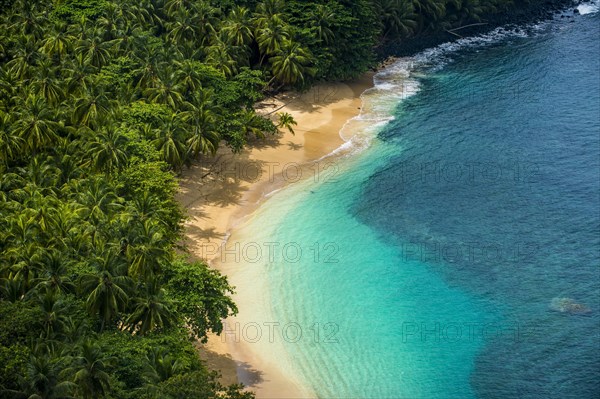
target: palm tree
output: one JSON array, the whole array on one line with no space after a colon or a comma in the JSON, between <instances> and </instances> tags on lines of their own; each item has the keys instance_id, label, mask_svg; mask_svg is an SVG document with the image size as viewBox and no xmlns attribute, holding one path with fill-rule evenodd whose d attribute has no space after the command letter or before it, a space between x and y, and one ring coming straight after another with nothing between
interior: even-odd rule
<instances>
[{"instance_id":1,"label":"palm tree","mask_svg":"<svg viewBox=\"0 0 600 399\"><path fill-rule=\"evenodd\" d=\"M313 23L312 29L315 32L318 39L326 44L333 43L335 35L331 28L334 20L336 16L335 12L331 10L331 8L326 5L319 4L315 6L312 23Z\"/></svg>"},{"instance_id":2,"label":"palm tree","mask_svg":"<svg viewBox=\"0 0 600 399\"><path fill-rule=\"evenodd\" d=\"M85 233L86 223L81 217L85 212L84 207L75 202L62 202L48 212L48 219L49 229L54 233L48 242L48 246L59 250L61 254L77 256L85 253L85 249L88 243L89 236Z\"/></svg>"},{"instance_id":3,"label":"palm tree","mask_svg":"<svg viewBox=\"0 0 600 399\"><path fill-rule=\"evenodd\" d=\"M12 172L8 172L0 167L0 186L0 193L2 202L6 201L10 201L5 203L4 205L15 204L15 201L12 201L14 198L14 192L18 190L21 187L26 184L22 176L16 173ZM5 218L1 224L8 223L8 218ZM8 232L8 228L2 231L6 234ZM18 209L22 208L19 205Z\"/></svg>"},{"instance_id":4,"label":"palm tree","mask_svg":"<svg viewBox=\"0 0 600 399\"><path fill-rule=\"evenodd\" d=\"M171 306L165 297L165 291L161 288L157 278L155 277L148 280L145 285L145 290L141 292L141 295L135 298L133 311L126 321L130 326L131 332L135 331L142 335L155 329L168 327L175 321L175 315L172 311Z\"/></svg>"},{"instance_id":5,"label":"palm tree","mask_svg":"<svg viewBox=\"0 0 600 399\"><path fill-rule=\"evenodd\" d=\"M186 59L182 61L175 61L176 69L174 74L177 86L180 87L183 93L194 93L202 87L202 83L201 64L197 61Z\"/></svg>"},{"instance_id":6,"label":"palm tree","mask_svg":"<svg viewBox=\"0 0 600 399\"><path fill-rule=\"evenodd\" d=\"M4 165L8 166L9 161L16 159L21 153L24 143L23 138L16 134L12 134L12 121L9 115L0 111L0 162L4 163Z\"/></svg>"},{"instance_id":7,"label":"palm tree","mask_svg":"<svg viewBox=\"0 0 600 399\"><path fill-rule=\"evenodd\" d=\"M139 228L132 231L132 235L129 240L125 253L129 262L128 274L132 277L145 279L158 273L162 265L171 259L170 245L171 243L166 236L164 226L152 220L147 220L139 224Z\"/></svg>"},{"instance_id":8,"label":"palm tree","mask_svg":"<svg viewBox=\"0 0 600 399\"><path fill-rule=\"evenodd\" d=\"M85 126L91 126L98 118L102 118L110 113L113 106L113 102L107 96L104 88L94 85L87 90L83 95L75 100L72 117L73 123Z\"/></svg>"},{"instance_id":9,"label":"palm tree","mask_svg":"<svg viewBox=\"0 0 600 399\"><path fill-rule=\"evenodd\" d=\"M37 51L36 42L29 36L21 36L16 38L15 43L15 48L12 53L12 58L6 65L10 71L14 73L19 79L23 80L29 76L29 72L32 64L34 66L41 54Z\"/></svg>"},{"instance_id":10,"label":"palm tree","mask_svg":"<svg viewBox=\"0 0 600 399\"><path fill-rule=\"evenodd\" d=\"M5 244L9 245L12 247L20 247L22 248L28 245L32 245L35 241L39 228L38 224L33 219L31 213L24 211L10 218L9 224L8 233L5 237Z\"/></svg>"},{"instance_id":11,"label":"palm tree","mask_svg":"<svg viewBox=\"0 0 600 399\"><path fill-rule=\"evenodd\" d=\"M114 319L120 312L124 310L129 300L128 292L131 281L124 273L126 269L126 263L118 256L114 252L109 250L104 253L102 257L97 257L92 261L97 271L92 274L87 274L81 277L80 285L82 292L87 295L86 306L90 314L98 314L101 321L100 331L103 331L106 323Z\"/></svg>"},{"instance_id":12,"label":"palm tree","mask_svg":"<svg viewBox=\"0 0 600 399\"><path fill-rule=\"evenodd\" d=\"M132 21L135 26L152 25L161 26L162 24L161 18L157 15L154 1L143 0L136 3L126 2L122 3L127 6L128 9L124 10L123 13L125 20L130 22Z\"/></svg>"},{"instance_id":13,"label":"palm tree","mask_svg":"<svg viewBox=\"0 0 600 399\"><path fill-rule=\"evenodd\" d=\"M78 317L74 318L68 315L64 320L60 336L62 341L69 344L73 346L80 342L81 338L86 335L89 331L89 327L86 319L83 319Z\"/></svg>"},{"instance_id":14,"label":"palm tree","mask_svg":"<svg viewBox=\"0 0 600 399\"><path fill-rule=\"evenodd\" d=\"M69 394L74 390L74 384L62 378L66 357L61 357L57 359L49 353L39 353L31 355L26 365L25 376L20 381L20 391L8 391L12 398L19 399L64 399L73 397Z\"/></svg>"},{"instance_id":15,"label":"palm tree","mask_svg":"<svg viewBox=\"0 0 600 399\"><path fill-rule=\"evenodd\" d=\"M42 37L44 33L43 24L47 17L46 13L39 9L40 4L35 2L19 2L17 11L11 15L10 25L10 29L25 35L31 36L33 38L38 39Z\"/></svg>"},{"instance_id":16,"label":"palm tree","mask_svg":"<svg viewBox=\"0 0 600 399\"><path fill-rule=\"evenodd\" d=\"M200 39L198 44L203 47L209 42L216 31L215 27L219 22L217 18L218 9L214 8L208 1L196 1L192 3L192 12L194 23L200 27Z\"/></svg>"},{"instance_id":17,"label":"palm tree","mask_svg":"<svg viewBox=\"0 0 600 399\"><path fill-rule=\"evenodd\" d=\"M75 57L72 59L68 59L66 65L63 63L63 69L65 73L66 92L72 94L76 99L83 95L89 94L94 82L94 78L95 68L84 62L82 57Z\"/></svg>"},{"instance_id":18,"label":"palm tree","mask_svg":"<svg viewBox=\"0 0 600 399\"><path fill-rule=\"evenodd\" d=\"M112 186L107 183L104 179L98 177L87 181L86 187L81 187L78 191L77 200L82 206L81 217L95 225L109 218L118 210L122 208L122 198L118 197Z\"/></svg>"},{"instance_id":19,"label":"palm tree","mask_svg":"<svg viewBox=\"0 0 600 399\"><path fill-rule=\"evenodd\" d=\"M150 384L157 384L170 378L175 375L184 371L184 366L177 358L173 357L162 349L158 348L152 348L146 356L145 369L143 376Z\"/></svg>"},{"instance_id":20,"label":"palm tree","mask_svg":"<svg viewBox=\"0 0 600 399\"><path fill-rule=\"evenodd\" d=\"M45 99L39 96L32 95L27 98L21 111L17 113L17 121L13 127L13 134L19 135L24 141L28 149L34 154L39 150L58 141L58 130L59 124L55 122L54 112Z\"/></svg>"},{"instance_id":21,"label":"palm tree","mask_svg":"<svg viewBox=\"0 0 600 399\"><path fill-rule=\"evenodd\" d=\"M243 132L248 136L254 136L258 138L265 138L264 124L261 116L257 115L254 110L242 110L238 115L239 120L241 121Z\"/></svg>"},{"instance_id":22,"label":"palm tree","mask_svg":"<svg viewBox=\"0 0 600 399\"><path fill-rule=\"evenodd\" d=\"M62 328L66 315L66 307L64 303L57 294L51 291L47 291L46 293L38 297L40 308L42 312L42 318L41 322L43 329L43 337L47 339L52 339L56 333Z\"/></svg>"},{"instance_id":23,"label":"palm tree","mask_svg":"<svg viewBox=\"0 0 600 399\"><path fill-rule=\"evenodd\" d=\"M60 62L69 51L71 50L75 37L70 34L68 30L69 25L63 22L60 22L53 25L53 29L49 32L45 34L45 39L41 42L42 46L39 51L51 57L56 56Z\"/></svg>"},{"instance_id":24,"label":"palm tree","mask_svg":"<svg viewBox=\"0 0 600 399\"><path fill-rule=\"evenodd\" d=\"M393 37L391 38L402 37L406 37L413 34L418 25L418 16L414 11L414 7L413 3L402 0L377 0L376 5L378 13L383 23L384 29L384 38Z\"/></svg>"},{"instance_id":25,"label":"palm tree","mask_svg":"<svg viewBox=\"0 0 600 399\"><path fill-rule=\"evenodd\" d=\"M73 365L66 371L73 374L73 381L76 385L76 390L80 397L87 398L97 398L104 397L110 392L110 376L108 373L109 368L116 359L105 355L98 344L89 339L83 341L79 347L79 354L73 358Z\"/></svg>"},{"instance_id":26,"label":"palm tree","mask_svg":"<svg viewBox=\"0 0 600 399\"><path fill-rule=\"evenodd\" d=\"M0 297L4 300L14 303L23 299L25 290L23 284L21 280L17 278L2 278L0 281Z\"/></svg>"},{"instance_id":27,"label":"palm tree","mask_svg":"<svg viewBox=\"0 0 600 399\"><path fill-rule=\"evenodd\" d=\"M129 212L133 219L137 220L142 223L154 216L161 219L160 213L162 209L162 204L158 198L147 191L145 191L139 194L141 195L136 195L131 202L131 208Z\"/></svg>"},{"instance_id":28,"label":"palm tree","mask_svg":"<svg viewBox=\"0 0 600 399\"><path fill-rule=\"evenodd\" d=\"M33 194L41 193L34 198L40 198L44 195L51 195L57 193L58 191L57 183L59 178L60 170L51 162L51 158L43 155L35 155L26 166L17 168L16 171L26 179L27 185L25 188L29 187L33 189ZM34 209L39 209L40 203L33 203L29 206ZM22 199L22 203L27 204L28 200Z\"/></svg>"},{"instance_id":29,"label":"palm tree","mask_svg":"<svg viewBox=\"0 0 600 399\"><path fill-rule=\"evenodd\" d=\"M221 40L216 40L214 44L208 47L207 63L224 74L226 77L230 77L234 75L238 72L238 59L242 60L246 58L239 55L245 52L242 48L233 46Z\"/></svg>"},{"instance_id":30,"label":"palm tree","mask_svg":"<svg viewBox=\"0 0 600 399\"><path fill-rule=\"evenodd\" d=\"M280 20L275 18L269 20L256 31L256 38L261 55L260 65L264 63L265 58L279 52L286 41L290 37L287 26Z\"/></svg>"},{"instance_id":31,"label":"palm tree","mask_svg":"<svg viewBox=\"0 0 600 399\"><path fill-rule=\"evenodd\" d=\"M151 142L161 154L164 161L168 163L180 171L186 160L185 155L186 153L184 144L186 132L184 128L182 113L174 113L162 120L162 125L156 131L156 138Z\"/></svg>"},{"instance_id":32,"label":"palm tree","mask_svg":"<svg viewBox=\"0 0 600 399\"><path fill-rule=\"evenodd\" d=\"M113 125L102 124L100 131L93 134L91 140L87 146L87 160L86 165L91 165L95 170L102 171L108 174L115 170L120 170L126 165L128 158L126 148L129 139L123 134Z\"/></svg>"},{"instance_id":33,"label":"palm tree","mask_svg":"<svg viewBox=\"0 0 600 399\"><path fill-rule=\"evenodd\" d=\"M249 10L245 7L239 6L234 6L225 21L222 30L225 34L229 43L235 46L245 46L250 45L254 37L252 29L252 22Z\"/></svg>"},{"instance_id":34,"label":"palm tree","mask_svg":"<svg viewBox=\"0 0 600 399\"><path fill-rule=\"evenodd\" d=\"M141 60L141 65L140 69L136 71L137 73L137 81L136 88L143 89L151 88L157 86L159 79L158 70L159 72L159 63L155 55L155 57L150 56L149 59Z\"/></svg>"},{"instance_id":35,"label":"palm tree","mask_svg":"<svg viewBox=\"0 0 600 399\"><path fill-rule=\"evenodd\" d=\"M32 93L44 98L49 105L55 107L61 102L64 97L64 92L61 86L61 82L56 78L57 74L57 70L49 59L47 59L39 63L39 68L35 70L38 72L33 78L30 87L32 89Z\"/></svg>"},{"instance_id":36,"label":"palm tree","mask_svg":"<svg viewBox=\"0 0 600 399\"><path fill-rule=\"evenodd\" d=\"M188 151L194 158L201 154L214 154L218 148L221 137L217 130L216 125L217 118L216 117L218 110L211 103L210 96L203 93L196 105L188 103L188 110L183 113L182 118L190 127L191 135L187 141Z\"/></svg>"},{"instance_id":37,"label":"palm tree","mask_svg":"<svg viewBox=\"0 0 600 399\"><path fill-rule=\"evenodd\" d=\"M77 40L82 41L86 40L92 32L91 26L91 22L85 15L81 15L74 23L70 24L69 28L70 32Z\"/></svg>"},{"instance_id":38,"label":"palm tree","mask_svg":"<svg viewBox=\"0 0 600 399\"><path fill-rule=\"evenodd\" d=\"M53 250L42 253L40 260L40 269L38 273L38 277L35 280L37 290L44 291L51 293L69 293L74 292L75 287L68 275L68 267L71 262L66 259L63 254L54 250Z\"/></svg>"},{"instance_id":39,"label":"palm tree","mask_svg":"<svg viewBox=\"0 0 600 399\"><path fill-rule=\"evenodd\" d=\"M426 28L434 29L437 22L442 19L445 15L446 11L446 2L443 0L413 0L413 4L415 12L419 17L419 23L421 28L428 29Z\"/></svg>"},{"instance_id":40,"label":"palm tree","mask_svg":"<svg viewBox=\"0 0 600 399\"><path fill-rule=\"evenodd\" d=\"M19 281L23 290L22 293L27 294L36 278L39 268L39 260L41 249L39 245L30 242L30 243L17 247L13 246L5 251L5 254L11 263L9 278Z\"/></svg>"},{"instance_id":41,"label":"palm tree","mask_svg":"<svg viewBox=\"0 0 600 399\"><path fill-rule=\"evenodd\" d=\"M293 126L297 125L297 123L291 114L287 113L288 112L278 113L278 122L277 127L280 128L287 128L290 133L295 134L294 129L293 131Z\"/></svg>"},{"instance_id":42,"label":"palm tree","mask_svg":"<svg viewBox=\"0 0 600 399\"><path fill-rule=\"evenodd\" d=\"M55 157L56 163L60 169L60 173L59 180L56 184L60 187L64 187L69 185L73 180L83 177L83 170L79 166L81 161L74 156L62 153L64 154L57 154ZM71 144L75 144L72 141Z\"/></svg>"},{"instance_id":43,"label":"palm tree","mask_svg":"<svg viewBox=\"0 0 600 399\"><path fill-rule=\"evenodd\" d=\"M314 69L309 66L312 62L312 55L298 43L286 41L277 54L271 59L274 77L273 78L284 84L292 85L298 83L303 83L305 79L306 75L314 75Z\"/></svg>"},{"instance_id":44,"label":"palm tree","mask_svg":"<svg viewBox=\"0 0 600 399\"><path fill-rule=\"evenodd\" d=\"M125 15L126 11L122 2L113 2L105 4L104 11L95 24L104 32L103 36L103 40L108 41L115 39L118 35L119 30L126 23L126 19L133 19L133 15Z\"/></svg>"},{"instance_id":45,"label":"palm tree","mask_svg":"<svg viewBox=\"0 0 600 399\"><path fill-rule=\"evenodd\" d=\"M160 76L153 87L150 87L144 90L144 94L152 101L168 105L173 109L177 109L183 101L183 97L180 86L178 85L175 73L169 71L165 71Z\"/></svg>"},{"instance_id":46,"label":"palm tree","mask_svg":"<svg viewBox=\"0 0 600 399\"><path fill-rule=\"evenodd\" d=\"M0 60L4 59L4 58L6 55L6 48L4 44L5 43L8 41L7 37L3 34L1 34L0 37Z\"/></svg>"},{"instance_id":47,"label":"palm tree","mask_svg":"<svg viewBox=\"0 0 600 399\"><path fill-rule=\"evenodd\" d=\"M133 26L129 25L118 31L118 37L114 41L119 52L119 54L126 55L133 53L134 49L136 49L137 45L142 39L143 30L138 26Z\"/></svg>"},{"instance_id":48,"label":"palm tree","mask_svg":"<svg viewBox=\"0 0 600 399\"><path fill-rule=\"evenodd\" d=\"M16 72L9 68L0 68L0 110L6 113L13 108L16 104L15 99L16 101L17 92L19 88L21 81Z\"/></svg>"},{"instance_id":49,"label":"palm tree","mask_svg":"<svg viewBox=\"0 0 600 399\"><path fill-rule=\"evenodd\" d=\"M97 68L100 68L110 62L111 58L111 51L110 49L114 43L103 41L98 30L89 38L80 41L75 48L75 54L83 57L84 62L89 64Z\"/></svg>"},{"instance_id":50,"label":"palm tree","mask_svg":"<svg viewBox=\"0 0 600 399\"><path fill-rule=\"evenodd\" d=\"M280 22L283 17L282 11L284 4L282 0L265 0L258 4L256 10L254 20L255 26L259 27L263 27L267 25L274 20L279 20Z\"/></svg>"},{"instance_id":51,"label":"palm tree","mask_svg":"<svg viewBox=\"0 0 600 399\"><path fill-rule=\"evenodd\" d=\"M170 16L174 15L179 12L189 10L192 6L192 0L167 0L164 5L164 12Z\"/></svg>"},{"instance_id":52,"label":"palm tree","mask_svg":"<svg viewBox=\"0 0 600 399\"><path fill-rule=\"evenodd\" d=\"M198 42L201 38L201 26L194 20L195 15L191 14L188 10L179 9L173 16L173 22L168 23L167 26L169 30L167 36L174 44L182 44L185 42Z\"/></svg>"}]
</instances>

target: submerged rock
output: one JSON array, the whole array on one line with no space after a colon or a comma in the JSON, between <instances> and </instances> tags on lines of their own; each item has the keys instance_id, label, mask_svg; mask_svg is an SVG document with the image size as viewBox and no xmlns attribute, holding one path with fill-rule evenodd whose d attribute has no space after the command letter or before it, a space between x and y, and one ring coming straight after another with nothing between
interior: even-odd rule
<instances>
[{"instance_id":1,"label":"submerged rock","mask_svg":"<svg viewBox=\"0 0 600 399\"><path fill-rule=\"evenodd\" d=\"M551 309L562 313L579 314L586 314L591 312L591 309L585 305L581 304L577 302L571 298L562 297L558 297L552 299L550 306Z\"/></svg>"}]
</instances>

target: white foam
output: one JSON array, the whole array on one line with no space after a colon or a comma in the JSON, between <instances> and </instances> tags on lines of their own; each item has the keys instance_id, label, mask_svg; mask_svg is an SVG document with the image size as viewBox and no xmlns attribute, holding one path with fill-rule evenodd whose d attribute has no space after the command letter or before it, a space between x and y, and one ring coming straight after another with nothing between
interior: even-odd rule
<instances>
[{"instance_id":1,"label":"white foam","mask_svg":"<svg viewBox=\"0 0 600 399\"><path fill-rule=\"evenodd\" d=\"M359 115L346 121L339 134L341 138L346 142L342 145L317 161L333 156L350 156L361 152L368 148L381 129L390 122L394 120L394 111L400 102L417 93L419 88L419 82L410 78L414 61L410 58L404 58L397 61L393 64L378 72L373 78L374 86L361 94L362 106Z\"/></svg>"},{"instance_id":2,"label":"white foam","mask_svg":"<svg viewBox=\"0 0 600 399\"><path fill-rule=\"evenodd\" d=\"M596 0L597 1L588 2L580 4L577 8L577 11L578 9L580 15L585 15L589 14L596 13L600 10L600 1Z\"/></svg>"},{"instance_id":3,"label":"white foam","mask_svg":"<svg viewBox=\"0 0 600 399\"><path fill-rule=\"evenodd\" d=\"M447 42L432 48L425 50L414 57L414 62L421 68L426 68L430 71L437 71L452 61L451 55L461 50L468 48L478 48L485 47L512 38L520 38L529 37L534 33L543 29L544 24L537 24L525 27L511 26L507 26L499 27L487 33L475 36L462 38L452 42Z\"/></svg>"},{"instance_id":4,"label":"white foam","mask_svg":"<svg viewBox=\"0 0 600 399\"><path fill-rule=\"evenodd\" d=\"M371 142L386 124L394 120L394 112L401 102L414 95L420 90L420 83L418 79L424 76L419 70L424 70L428 73L437 71L452 61L452 55L461 50L468 48L482 48L508 39L530 37L538 34L546 29L549 23L543 22L526 26L509 25L497 28L487 33L475 36L467 37L451 42L447 42L424 51L412 57L401 58L377 73L373 79L374 87L366 90L361 96L362 104L361 111L359 115L347 121L340 132L341 138L345 141L343 145L321 159L334 155L347 154L354 154L367 148ZM582 4L578 7L581 14L598 11L599 0L593 2Z\"/></svg>"}]
</instances>

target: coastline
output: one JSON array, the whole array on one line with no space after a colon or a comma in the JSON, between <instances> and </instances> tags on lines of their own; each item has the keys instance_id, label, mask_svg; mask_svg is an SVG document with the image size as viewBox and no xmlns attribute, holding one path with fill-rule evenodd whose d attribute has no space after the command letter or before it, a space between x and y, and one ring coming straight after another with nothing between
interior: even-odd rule
<instances>
[{"instance_id":1,"label":"coastline","mask_svg":"<svg viewBox=\"0 0 600 399\"><path fill-rule=\"evenodd\" d=\"M284 93L276 98L270 98L258 104L258 112L265 115L277 112L287 112L293 116L297 123L294 127L295 135L286 130L277 135L253 141L239 154L233 154L229 148L221 147L215 156L193 166L182 174L177 198L188 218L185 223L185 243L192 256L207 260L209 264L231 278L235 271L225 267L218 259L219 249L228 239L238 222L252 214L269 194L288 184L301 180L310 164L332 153L345 142L339 134L346 122L359 114L362 106L361 94L373 86L374 72L368 72L355 81L346 83L326 83L315 86L305 93ZM201 357L211 369L219 370L222 374L221 383L228 384L242 382L261 397L304 397L313 396L312 392L307 392L300 384L257 351L222 334L222 336L210 336L207 344L197 344ZM234 299L240 308L251 305L249 297L241 299L234 295ZM239 317L233 318L227 322L235 322ZM255 285L262 283L254 281Z\"/></svg>"},{"instance_id":2,"label":"coastline","mask_svg":"<svg viewBox=\"0 0 600 399\"><path fill-rule=\"evenodd\" d=\"M381 57L391 56L398 57L409 57L444 43L452 42L466 38L488 33L500 27L515 28L526 25L539 23L560 15L564 18L571 19L578 15L574 10L585 4L593 4L595 0L549 0L541 5L534 2L521 2L518 6L501 13L482 16L483 25L478 23L467 25L458 36L445 30L423 34L401 42L393 42L384 44L377 53Z\"/></svg>"},{"instance_id":3,"label":"coastline","mask_svg":"<svg viewBox=\"0 0 600 399\"><path fill-rule=\"evenodd\" d=\"M181 186L185 191L181 193L182 203L194 219L186 223L187 240L197 248L191 253L208 259L210 264L229 277L234 286L252 286L255 294L249 295L247 287L244 297L233 297L240 308L240 315L227 321L240 324L273 319L267 314L270 304L267 279L238 272L234 280L230 277L237 272L226 262L220 262L215 251L210 258L197 246L198 240L220 244L226 241L241 221L252 216L254 212L269 195L286 184L285 179L277 178L284 165L292 163L308 170L310 163L332 154L345 143L340 135L347 121L360 114L364 106L361 95L369 95L369 89L373 87L374 73L370 72L356 82L348 84L325 84L316 86L305 94L284 93L279 99L264 102L262 109L264 113L276 111L291 113L299 124L295 135L286 132L261 142L252 142L241 154L233 155L230 151L222 149L212 161L222 166L241 165L261 165L259 174L232 173L226 168L226 173L211 173L209 167L195 166L198 170L184 173L185 182ZM281 365L291 365L283 348L272 345L259 347L214 336L201 349L203 357L211 368L221 370L223 374L222 382L228 384L242 382L261 398L306 398L316 396L313 392L306 391L301 382L285 371L293 369ZM214 176L211 184L214 190L194 198L194 177L203 176ZM243 307L252 310L254 319L245 318ZM402 96L412 94L412 89L402 86ZM278 164L273 174L269 172L269 164ZM509 34L513 29L505 29L503 34ZM360 121L368 126L373 124L369 121ZM240 238L236 236L230 241L238 242ZM238 179L237 184L228 181ZM209 229L206 234L200 229ZM190 234L190 228L196 230Z\"/></svg>"}]
</instances>

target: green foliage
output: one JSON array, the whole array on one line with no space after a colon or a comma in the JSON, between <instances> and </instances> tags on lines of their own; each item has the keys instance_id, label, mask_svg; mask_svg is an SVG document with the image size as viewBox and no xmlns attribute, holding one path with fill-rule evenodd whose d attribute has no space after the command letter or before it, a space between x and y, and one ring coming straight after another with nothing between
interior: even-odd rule
<instances>
[{"instance_id":1,"label":"green foliage","mask_svg":"<svg viewBox=\"0 0 600 399\"><path fill-rule=\"evenodd\" d=\"M65 0L58 3L51 15L58 20L67 20L71 22L76 22L80 17L91 18L96 18L107 8L107 2L103 0Z\"/></svg>"},{"instance_id":2,"label":"green foliage","mask_svg":"<svg viewBox=\"0 0 600 399\"><path fill-rule=\"evenodd\" d=\"M191 264L180 260L175 262L169 272L168 295L175 301L178 313L182 315L190 326L195 336L205 342L207 337L206 333L210 331L219 334L223 331L222 319L237 314L237 308L229 296L234 291L225 278L216 271L208 267L205 263L197 262Z\"/></svg>"},{"instance_id":3,"label":"green foliage","mask_svg":"<svg viewBox=\"0 0 600 399\"><path fill-rule=\"evenodd\" d=\"M125 390L131 390L143 386L146 382L145 375L148 368L148 357L154 350L167 350L170 355L179 361L182 372L204 369L193 347L189 343L185 330L174 329L164 333L137 336L124 332L116 331L103 333L98 337L98 341L103 348L107 356L116 358L113 374L119 377Z\"/></svg>"},{"instance_id":4,"label":"green foliage","mask_svg":"<svg viewBox=\"0 0 600 399\"><path fill-rule=\"evenodd\" d=\"M30 339L35 337L37 328L42 317L41 311L25 302L19 301L13 303L3 300L0 303L0 345L6 347L16 343L24 344Z\"/></svg>"},{"instance_id":5,"label":"green foliage","mask_svg":"<svg viewBox=\"0 0 600 399\"><path fill-rule=\"evenodd\" d=\"M166 118L170 115L170 111L167 106L155 103L147 103L143 101L137 101L130 104L124 111L124 121L130 126L138 129L145 125L148 125L154 128L156 128L160 126L162 120Z\"/></svg>"},{"instance_id":6,"label":"green foliage","mask_svg":"<svg viewBox=\"0 0 600 399\"><path fill-rule=\"evenodd\" d=\"M154 195L163 200L171 199L177 190L178 186L174 174L169 168L168 164L162 161L151 161L155 151L153 147L147 146L148 150L152 154L148 156L150 162L143 162L134 160L119 176L123 189L123 194L133 198L141 196L144 192Z\"/></svg>"},{"instance_id":7,"label":"green foliage","mask_svg":"<svg viewBox=\"0 0 600 399\"><path fill-rule=\"evenodd\" d=\"M367 0L349 1L333 1L326 1L290 2L285 4L292 24L298 27L297 36L302 43L308 48L315 58L315 78L320 79L347 80L355 77L375 64L373 49L380 31L380 26L371 2Z\"/></svg>"},{"instance_id":8,"label":"green foliage","mask_svg":"<svg viewBox=\"0 0 600 399\"><path fill-rule=\"evenodd\" d=\"M185 399L190 398L205 399L212 399L214 391L219 392L217 399L251 399L255 396L251 392L243 391L243 386L239 385L232 385L228 387L224 387L217 382L217 375L214 373L208 373L205 371L196 371L183 374L178 374L159 384L157 393L153 396L157 398L174 399Z\"/></svg>"},{"instance_id":9,"label":"green foliage","mask_svg":"<svg viewBox=\"0 0 600 399\"><path fill-rule=\"evenodd\" d=\"M30 355L30 351L27 346L20 344L16 344L6 347L0 345L0 389L17 389L19 384L18 377L25 374L27 361ZM0 393L0 398L4 397L1 391Z\"/></svg>"},{"instance_id":10,"label":"green foliage","mask_svg":"<svg viewBox=\"0 0 600 399\"><path fill-rule=\"evenodd\" d=\"M236 86L236 90L239 94L239 98L238 103L244 105L248 110L257 102L264 98L262 91L266 84L263 71L257 70L252 70L248 68L242 68L240 72L233 79L233 81Z\"/></svg>"},{"instance_id":11,"label":"green foliage","mask_svg":"<svg viewBox=\"0 0 600 399\"><path fill-rule=\"evenodd\" d=\"M195 372L177 375L165 381L160 383L159 389L160 395L156 396L169 399L190 398L210 398L211 393L217 385L210 374L205 371L201 371L199 372Z\"/></svg>"},{"instance_id":12,"label":"green foliage","mask_svg":"<svg viewBox=\"0 0 600 399\"><path fill-rule=\"evenodd\" d=\"M137 75L138 64L129 57L123 56L113 60L110 64L103 67L98 76L100 82L108 87L120 86L121 87L126 88L133 83L134 79Z\"/></svg>"}]
</instances>

